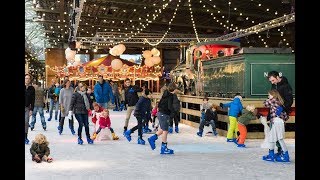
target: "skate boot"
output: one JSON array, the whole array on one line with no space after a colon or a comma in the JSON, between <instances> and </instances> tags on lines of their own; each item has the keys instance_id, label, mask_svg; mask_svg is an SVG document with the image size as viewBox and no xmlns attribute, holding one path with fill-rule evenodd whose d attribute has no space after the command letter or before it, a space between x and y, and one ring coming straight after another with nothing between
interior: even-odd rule
<instances>
[{"instance_id":1,"label":"skate boot","mask_svg":"<svg viewBox=\"0 0 320 180\"><path fill-rule=\"evenodd\" d=\"M287 150L286 152L283 153L285 154L278 156L276 156L275 159L277 162L290 162L290 158Z\"/></svg>"},{"instance_id":2,"label":"skate boot","mask_svg":"<svg viewBox=\"0 0 320 180\"><path fill-rule=\"evenodd\" d=\"M94 133L91 138L93 140L95 140L97 136L97 133Z\"/></svg>"},{"instance_id":3,"label":"skate boot","mask_svg":"<svg viewBox=\"0 0 320 180\"><path fill-rule=\"evenodd\" d=\"M174 154L174 150L170 149L167 148L167 144L162 143L160 154Z\"/></svg>"},{"instance_id":4,"label":"skate boot","mask_svg":"<svg viewBox=\"0 0 320 180\"><path fill-rule=\"evenodd\" d=\"M270 161L274 162L275 159L274 150L269 150L269 154L262 157L262 159L266 161Z\"/></svg>"},{"instance_id":5,"label":"skate boot","mask_svg":"<svg viewBox=\"0 0 320 180\"><path fill-rule=\"evenodd\" d=\"M173 132L173 127L169 127L168 132L168 133L172 134Z\"/></svg>"},{"instance_id":6,"label":"skate boot","mask_svg":"<svg viewBox=\"0 0 320 180\"><path fill-rule=\"evenodd\" d=\"M227 137L227 142L235 142L236 140L236 138L228 139Z\"/></svg>"},{"instance_id":7,"label":"skate boot","mask_svg":"<svg viewBox=\"0 0 320 180\"><path fill-rule=\"evenodd\" d=\"M159 137L155 134L156 135L152 135L152 136L148 138L148 141L150 145L152 150L154 150L156 147L155 142L158 138Z\"/></svg>"},{"instance_id":8,"label":"skate boot","mask_svg":"<svg viewBox=\"0 0 320 180\"><path fill-rule=\"evenodd\" d=\"M128 130L124 132L124 135L129 142L131 141L131 130Z\"/></svg>"},{"instance_id":9,"label":"skate boot","mask_svg":"<svg viewBox=\"0 0 320 180\"><path fill-rule=\"evenodd\" d=\"M70 126L69 127L71 131L72 135L75 135L74 127Z\"/></svg>"},{"instance_id":10,"label":"skate boot","mask_svg":"<svg viewBox=\"0 0 320 180\"><path fill-rule=\"evenodd\" d=\"M137 144L145 145L145 141L141 138L139 137L137 142L139 143Z\"/></svg>"},{"instance_id":11,"label":"skate boot","mask_svg":"<svg viewBox=\"0 0 320 180\"><path fill-rule=\"evenodd\" d=\"M124 127L123 135L125 135L126 130L127 132L127 127Z\"/></svg>"},{"instance_id":12,"label":"skate boot","mask_svg":"<svg viewBox=\"0 0 320 180\"><path fill-rule=\"evenodd\" d=\"M25 144L29 144L29 141L27 137L25 139Z\"/></svg>"},{"instance_id":13,"label":"skate boot","mask_svg":"<svg viewBox=\"0 0 320 180\"><path fill-rule=\"evenodd\" d=\"M61 135L63 131L63 127L62 126L58 126L57 128L59 133L59 135Z\"/></svg>"},{"instance_id":14,"label":"skate boot","mask_svg":"<svg viewBox=\"0 0 320 180\"><path fill-rule=\"evenodd\" d=\"M213 131L213 135L216 136L219 134L215 131Z\"/></svg>"},{"instance_id":15,"label":"skate boot","mask_svg":"<svg viewBox=\"0 0 320 180\"><path fill-rule=\"evenodd\" d=\"M147 134L148 133L152 132L151 128L150 130L148 126L145 126L145 130Z\"/></svg>"},{"instance_id":16,"label":"skate boot","mask_svg":"<svg viewBox=\"0 0 320 180\"><path fill-rule=\"evenodd\" d=\"M114 134L116 133L112 133L112 136L113 140L118 140L120 138Z\"/></svg>"},{"instance_id":17,"label":"skate boot","mask_svg":"<svg viewBox=\"0 0 320 180\"><path fill-rule=\"evenodd\" d=\"M94 143L92 139L89 137L87 137L87 140L88 144L93 144Z\"/></svg>"},{"instance_id":18,"label":"skate boot","mask_svg":"<svg viewBox=\"0 0 320 180\"><path fill-rule=\"evenodd\" d=\"M179 129L178 126L175 126L175 132L178 133L179 133Z\"/></svg>"},{"instance_id":19,"label":"skate boot","mask_svg":"<svg viewBox=\"0 0 320 180\"><path fill-rule=\"evenodd\" d=\"M244 148L247 146L244 144L237 144L237 147Z\"/></svg>"},{"instance_id":20,"label":"skate boot","mask_svg":"<svg viewBox=\"0 0 320 180\"><path fill-rule=\"evenodd\" d=\"M198 133L197 131L197 135L200 137L202 137L203 131L199 131Z\"/></svg>"},{"instance_id":21,"label":"skate boot","mask_svg":"<svg viewBox=\"0 0 320 180\"><path fill-rule=\"evenodd\" d=\"M83 140L79 137L78 138L78 144L81 145L83 144Z\"/></svg>"}]
</instances>

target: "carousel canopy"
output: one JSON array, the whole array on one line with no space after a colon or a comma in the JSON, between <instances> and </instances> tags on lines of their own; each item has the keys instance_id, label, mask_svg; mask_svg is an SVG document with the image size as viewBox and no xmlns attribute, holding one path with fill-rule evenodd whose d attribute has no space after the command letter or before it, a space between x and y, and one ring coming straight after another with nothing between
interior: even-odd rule
<instances>
[{"instance_id":1,"label":"carousel canopy","mask_svg":"<svg viewBox=\"0 0 320 180\"><path fill-rule=\"evenodd\" d=\"M108 55L97 59L95 59L94 60L81 64L84 66L98 66L103 64L103 65L107 66L111 66L111 63L113 59L118 59L122 61L122 63L127 65L130 66L139 65L135 63L130 61L119 58L116 57L111 55Z\"/></svg>"}]
</instances>

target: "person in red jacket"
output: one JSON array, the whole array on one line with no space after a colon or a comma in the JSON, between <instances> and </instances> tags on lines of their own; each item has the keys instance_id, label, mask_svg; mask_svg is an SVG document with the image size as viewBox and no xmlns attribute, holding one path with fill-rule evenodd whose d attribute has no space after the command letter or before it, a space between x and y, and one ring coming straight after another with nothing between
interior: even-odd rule
<instances>
[{"instance_id":1,"label":"person in red jacket","mask_svg":"<svg viewBox=\"0 0 320 180\"><path fill-rule=\"evenodd\" d=\"M119 137L115 135L113 128L111 127L111 123L109 115L109 110L107 109L103 109L103 111L102 111L100 116L99 117L99 127L95 133L94 133L92 138L94 141L99 133L100 133L101 129L105 129L106 128L110 129L112 136L113 140L118 140L119 138Z\"/></svg>"}]
</instances>

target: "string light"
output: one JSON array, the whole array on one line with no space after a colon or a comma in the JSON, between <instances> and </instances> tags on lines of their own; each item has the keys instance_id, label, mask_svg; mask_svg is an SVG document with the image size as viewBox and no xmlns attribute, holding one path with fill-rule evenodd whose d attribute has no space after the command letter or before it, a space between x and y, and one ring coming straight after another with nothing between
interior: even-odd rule
<instances>
[{"instance_id":1,"label":"string light","mask_svg":"<svg viewBox=\"0 0 320 180\"><path fill-rule=\"evenodd\" d=\"M199 42L200 42L197 31L193 17L192 8L191 4L191 0L188 0L189 9L191 20L196 37L198 43Z\"/></svg>"}]
</instances>

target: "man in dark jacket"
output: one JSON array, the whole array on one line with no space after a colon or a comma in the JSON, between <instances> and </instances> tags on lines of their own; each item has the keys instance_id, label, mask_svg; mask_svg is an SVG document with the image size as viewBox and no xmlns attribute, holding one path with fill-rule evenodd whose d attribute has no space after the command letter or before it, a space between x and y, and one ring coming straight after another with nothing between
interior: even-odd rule
<instances>
[{"instance_id":1,"label":"man in dark jacket","mask_svg":"<svg viewBox=\"0 0 320 180\"><path fill-rule=\"evenodd\" d=\"M135 85L131 85L131 80L128 78L126 78L124 83L125 97L125 103L126 103L128 107L127 108L126 116L124 128L124 132L128 131L127 130L128 125L129 121L132 111L134 111L136 103L138 102L139 98L137 92L142 92L143 90L143 89Z\"/></svg>"},{"instance_id":2,"label":"man in dark jacket","mask_svg":"<svg viewBox=\"0 0 320 180\"><path fill-rule=\"evenodd\" d=\"M135 133L133 132L138 129L138 144L145 145L145 141L142 138L142 132L143 124L149 120L147 116L148 116L148 112L150 115L151 103L151 93L149 89L145 89L143 92L142 96L141 96L136 104L136 109L135 107L134 115L137 119L138 124L132 128L128 130L124 133L124 135L130 143L131 139L131 133Z\"/></svg>"},{"instance_id":3,"label":"man in dark jacket","mask_svg":"<svg viewBox=\"0 0 320 180\"><path fill-rule=\"evenodd\" d=\"M174 90L176 89L176 85L174 83L170 83L167 90L165 90L159 102L158 106L159 112L158 110L157 116L159 120L160 128L156 133L156 134L148 138L148 140L152 150L156 149L155 148L155 141L159 138L157 137L163 134L162 138L162 142L160 154L174 154L174 150L170 149L167 148L167 137L169 124L168 123L170 119L174 117L175 113L173 106L172 107L173 102L173 98Z\"/></svg>"},{"instance_id":4,"label":"man in dark jacket","mask_svg":"<svg viewBox=\"0 0 320 180\"><path fill-rule=\"evenodd\" d=\"M27 138L29 126L29 119L31 115L34 108L35 100L35 89L31 84L31 79L32 79L31 75L27 74L25 76L25 144L28 144L29 142L28 138Z\"/></svg>"},{"instance_id":5,"label":"man in dark jacket","mask_svg":"<svg viewBox=\"0 0 320 180\"><path fill-rule=\"evenodd\" d=\"M279 93L284 101L284 111L289 115L291 107L293 103L293 93L292 88L289 83L286 77L282 76L280 76L279 72L275 71L270 71L268 74L268 79L271 83L271 89L276 89ZM282 155L283 152L280 145L278 141L276 143L277 148L278 146L278 151L277 156ZM270 112L269 110L269 113L267 117L267 120L270 120L270 115L269 117ZM270 127L271 129L271 126Z\"/></svg>"},{"instance_id":6,"label":"man in dark jacket","mask_svg":"<svg viewBox=\"0 0 320 180\"><path fill-rule=\"evenodd\" d=\"M181 106L180 101L178 98L177 94L183 94L180 90L176 89L174 92L173 97L173 109L175 113L174 118L170 119L168 132L171 133L173 132L173 121L175 125L175 132L178 133L179 133L179 129L178 127L180 119L180 110Z\"/></svg>"}]
</instances>

